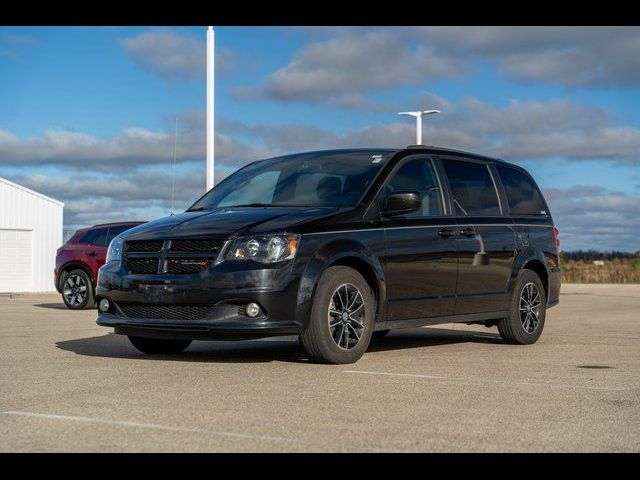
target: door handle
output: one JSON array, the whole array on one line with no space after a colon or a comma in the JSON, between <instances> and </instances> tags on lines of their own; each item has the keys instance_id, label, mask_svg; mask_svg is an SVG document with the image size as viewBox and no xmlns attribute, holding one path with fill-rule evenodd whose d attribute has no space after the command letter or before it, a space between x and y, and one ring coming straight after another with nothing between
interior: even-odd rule
<instances>
[{"instance_id":1,"label":"door handle","mask_svg":"<svg viewBox=\"0 0 640 480\"><path fill-rule=\"evenodd\" d=\"M96 252L94 251L90 251L92 252L88 252L87 255L90 256L96 256Z\"/></svg>"},{"instance_id":2,"label":"door handle","mask_svg":"<svg viewBox=\"0 0 640 480\"><path fill-rule=\"evenodd\" d=\"M455 231L451 229L447 228L443 228L438 231L438 235L439 235L444 238L449 238L454 236L455 235Z\"/></svg>"},{"instance_id":3,"label":"door handle","mask_svg":"<svg viewBox=\"0 0 640 480\"><path fill-rule=\"evenodd\" d=\"M459 231L460 234L466 237L472 237L476 235L475 229L471 227L465 227Z\"/></svg>"}]
</instances>

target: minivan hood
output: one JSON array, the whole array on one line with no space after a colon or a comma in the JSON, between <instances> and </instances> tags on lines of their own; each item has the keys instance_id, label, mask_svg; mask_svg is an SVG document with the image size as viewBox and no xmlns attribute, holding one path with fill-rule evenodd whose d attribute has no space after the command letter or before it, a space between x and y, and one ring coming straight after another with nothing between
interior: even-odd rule
<instances>
[{"instance_id":1,"label":"minivan hood","mask_svg":"<svg viewBox=\"0 0 640 480\"><path fill-rule=\"evenodd\" d=\"M297 208L289 207L262 207L258 208L242 207L226 208L209 211L186 212L161 218L141 225L125 232L123 237L129 240L136 240L166 238L226 238L234 234L261 233L280 231L289 231L303 223L335 213L339 209L330 207Z\"/></svg>"}]
</instances>

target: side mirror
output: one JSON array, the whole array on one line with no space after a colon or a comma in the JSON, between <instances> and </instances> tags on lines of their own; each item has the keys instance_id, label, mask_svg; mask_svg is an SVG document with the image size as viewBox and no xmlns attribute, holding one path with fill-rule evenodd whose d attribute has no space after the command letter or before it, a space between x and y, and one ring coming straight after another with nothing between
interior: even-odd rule
<instances>
[{"instance_id":1,"label":"side mirror","mask_svg":"<svg viewBox=\"0 0 640 480\"><path fill-rule=\"evenodd\" d=\"M382 213L385 216L392 216L411 213L420 209L422 205L421 197L418 192L404 191L397 191L389 194L387 198L386 205Z\"/></svg>"}]
</instances>

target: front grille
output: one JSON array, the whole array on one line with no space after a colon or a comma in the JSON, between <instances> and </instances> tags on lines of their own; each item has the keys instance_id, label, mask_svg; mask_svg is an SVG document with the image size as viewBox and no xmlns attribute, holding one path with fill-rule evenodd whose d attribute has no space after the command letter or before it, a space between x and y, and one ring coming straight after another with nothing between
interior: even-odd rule
<instances>
[{"instance_id":1,"label":"front grille","mask_svg":"<svg viewBox=\"0 0 640 480\"><path fill-rule=\"evenodd\" d=\"M201 239L177 239L168 241L162 240L135 240L127 241L124 250L124 260L129 272L136 274L155 274L159 273L176 274L196 274L208 269L212 266L224 243L224 240Z\"/></svg>"},{"instance_id":2,"label":"front grille","mask_svg":"<svg viewBox=\"0 0 640 480\"><path fill-rule=\"evenodd\" d=\"M218 240L172 240L170 250L178 252L198 252L217 253L221 249L223 242Z\"/></svg>"},{"instance_id":3,"label":"front grille","mask_svg":"<svg viewBox=\"0 0 640 480\"><path fill-rule=\"evenodd\" d=\"M208 268L212 262L208 260L173 258L167 259L167 273L174 274L191 274L198 273Z\"/></svg>"},{"instance_id":4,"label":"front grille","mask_svg":"<svg viewBox=\"0 0 640 480\"><path fill-rule=\"evenodd\" d=\"M132 241L126 241L126 251L131 253L150 252L158 252L162 249L164 241L160 240L136 240Z\"/></svg>"},{"instance_id":5,"label":"front grille","mask_svg":"<svg viewBox=\"0 0 640 480\"><path fill-rule=\"evenodd\" d=\"M156 305L134 304L118 304L119 307L126 317L134 319L162 319L171 320L194 321L206 319L214 313L215 305Z\"/></svg>"},{"instance_id":6,"label":"front grille","mask_svg":"<svg viewBox=\"0 0 640 480\"><path fill-rule=\"evenodd\" d=\"M156 274L158 270L158 258L136 258L134 259L128 259L127 262L128 268L131 273L138 274Z\"/></svg>"}]
</instances>

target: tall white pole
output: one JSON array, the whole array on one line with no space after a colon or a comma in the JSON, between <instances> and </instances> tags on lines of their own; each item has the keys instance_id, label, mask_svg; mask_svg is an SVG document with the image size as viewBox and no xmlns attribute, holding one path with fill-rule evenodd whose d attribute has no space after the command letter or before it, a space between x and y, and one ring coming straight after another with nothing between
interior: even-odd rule
<instances>
[{"instance_id":1,"label":"tall white pole","mask_svg":"<svg viewBox=\"0 0 640 480\"><path fill-rule=\"evenodd\" d=\"M215 180L215 119L214 112L215 102L214 93L215 65L215 40L213 27L209 26L207 32L206 72L206 100L207 104L206 109L206 187L207 191L213 188Z\"/></svg>"}]
</instances>

